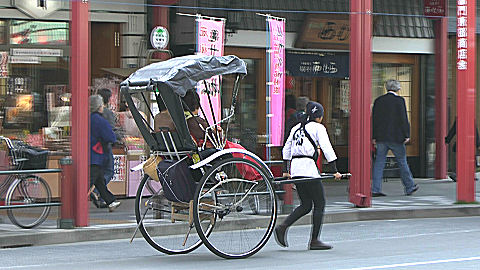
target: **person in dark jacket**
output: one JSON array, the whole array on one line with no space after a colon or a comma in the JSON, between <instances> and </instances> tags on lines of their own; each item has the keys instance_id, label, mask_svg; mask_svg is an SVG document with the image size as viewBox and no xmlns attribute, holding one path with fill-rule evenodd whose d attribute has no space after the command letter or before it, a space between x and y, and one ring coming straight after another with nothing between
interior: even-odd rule
<instances>
[{"instance_id":1,"label":"person in dark jacket","mask_svg":"<svg viewBox=\"0 0 480 270\"><path fill-rule=\"evenodd\" d=\"M106 151L107 145L116 142L116 137L109 123L102 115L103 109L104 107L102 97L98 95L94 95L90 97L90 109L91 113L90 126L90 182L94 184L101 196L108 206L110 212L117 208L120 204L120 202L116 200L115 196L109 191L105 183L104 170L103 170L106 157Z\"/></svg>"},{"instance_id":2,"label":"person in dark jacket","mask_svg":"<svg viewBox=\"0 0 480 270\"><path fill-rule=\"evenodd\" d=\"M391 79L386 82L385 87L388 92L375 100L373 108L373 144L376 145L376 157L373 168L372 193L372 197L387 196L382 192L381 187L387 152L391 150L394 154L400 170L400 174L406 196L411 195L419 189L419 186L414 183L412 174L407 163L406 154L406 149L405 145L410 139L410 128L408 120L405 102L404 98L396 93L401 89L400 82Z\"/></svg>"},{"instance_id":3,"label":"person in dark jacket","mask_svg":"<svg viewBox=\"0 0 480 270\"><path fill-rule=\"evenodd\" d=\"M445 138L445 142L446 144L450 144L454 137L455 137L457 129L457 118L455 118L455 120L446 137ZM480 139L477 126L475 124L475 141L476 147L480 152ZM449 175L451 179L452 179L455 183L457 178L456 175L456 170ZM454 142L452 147L452 151L456 153L456 142ZM476 182L479 179L475 178ZM478 167L478 164L475 165Z\"/></svg>"}]
</instances>

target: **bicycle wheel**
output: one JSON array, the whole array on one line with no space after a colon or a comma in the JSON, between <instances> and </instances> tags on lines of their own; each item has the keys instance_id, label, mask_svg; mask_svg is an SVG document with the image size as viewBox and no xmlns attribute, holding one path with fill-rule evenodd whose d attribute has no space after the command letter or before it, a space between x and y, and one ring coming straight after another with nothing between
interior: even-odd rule
<instances>
[{"instance_id":1,"label":"bicycle wheel","mask_svg":"<svg viewBox=\"0 0 480 270\"><path fill-rule=\"evenodd\" d=\"M275 194L270 180L260 166L250 160L239 158L229 158L214 165L202 178L197 188L194 200L194 210L195 224L200 237L207 248L217 255L227 259L246 258L258 252L267 242L273 231L277 214L277 208ZM207 213L214 213L216 217L216 223L210 235L203 233L203 223L200 217ZM210 198L211 203L204 203Z\"/></svg>"},{"instance_id":2,"label":"bicycle wheel","mask_svg":"<svg viewBox=\"0 0 480 270\"><path fill-rule=\"evenodd\" d=\"M189 219L189 213L193 212L193 207L190 211L189 204L176 204L169 201L163 195L162 188L160 183L145 175L141 182L136 194L135 209L136 219L141 233L145 239L151 246L160 251L169 255L189 253L199 247L202 243L196 231L193 221L193 217ZM208 233L214 225L214 219L203 229Z\"/></svg>"},{"instance_id":3,"label":"bicycle wheel","mask_svg":"<svg viewBox=\"0 0 480 270\"><path fill-rule=\"evenodd\" d=\"M47 217L50 211L50 206L40 206L37 204L47 203L51 203L51 192L49 186L43 178L33 175L29 175L24 177L18 178L11 185L7 192L6 199L6 206L34 205L38 205L30 208L20 208L8 209L7 212L8 216L12 223L20 227L28 229L40 225Z\"/></svg>"}]
</instances>

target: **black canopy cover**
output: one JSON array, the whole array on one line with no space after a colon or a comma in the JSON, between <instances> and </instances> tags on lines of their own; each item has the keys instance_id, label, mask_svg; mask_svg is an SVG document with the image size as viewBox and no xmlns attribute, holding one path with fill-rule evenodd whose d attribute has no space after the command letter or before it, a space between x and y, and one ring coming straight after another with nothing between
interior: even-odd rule
<instances>
[{"instance_id":1,"label":"black canopy cover","mask_svg":"<svg viewBox=\"0 0 480 270\"><path fill-rule=\"evenodd\" d=\"M181 98L185 95L188 90L195 88L198 82L212 77L217 75L240 74L247 75L246 63L237 57L232 55L228 56L207 56L189 55L151 64L140 69L129 76L126 80L121 83L121 91L125 98L134 119L142 135L149 146L153 150L166 151L165 147L157 136L156 132L151 133L144 120L133 102L131 94L139 92L135 91L129 92L129 86L135 87L136 86L142 87L152 85L140 91L154 91L161 97L169 112L176 127L176 131L173 135L178 138L176 146L178 151L185 150L192 150L196 148L196 145L191 138L185 120ZM156 102L160 102L159 97Z\"/></svg>"},{"instance_id":2,"label":"black canopy cover","mask_svg":"<svg viewBox=\"0 0 480 270\"><path fill-rule=\"evenodd\" d=\"M238 74L247 75L246 63L235 55L223 56L215 56L187 55L189 56L177 57L164 61L151 64L140 69L129 76L121 85L138 86L143 86L152 83L159 85L163 84L169 87L177 94L183 97L187 90L195 88L198 82L212 77L217 75Z\"/></svg>"}]
</instances>

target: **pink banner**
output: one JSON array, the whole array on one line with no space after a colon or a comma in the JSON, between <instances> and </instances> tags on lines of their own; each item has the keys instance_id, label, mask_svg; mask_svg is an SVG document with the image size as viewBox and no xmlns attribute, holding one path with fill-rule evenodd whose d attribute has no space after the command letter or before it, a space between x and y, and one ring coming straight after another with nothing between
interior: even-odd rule
<instances>
[{"instance_id":1,"label":"pink banner","mask_svg":"<svg viewBox=\"0 0 480 270\"><path fill-rule=\"evenodd\" d=\"M269 84L270 105L269 116L269 126L270 140L269 142L271 146L283 146L284 122L285 76L285 21L269 18L268 21L270 37L268 52L269 52Z\"/></svg>"},{"instance_id":2,"label":"pink banner","mask_svg":"<svg viewBox=\"0 0 480 270\"><path fill-rule=\"evenodd\" d=\"M197 54L204 55L223 56L224 52L224 20L218 21L198 18L197 21ZM221 78L220 76L216 76L206 81L209 91L213 92L211 96L213 110L217 123L221 118L221 98L220 94ZM197 86L197 90L200 96L200 103L205 112L206 116L202 116L207 119L210 125L214 123L212 113L206 92L204 83L202 80Z\"/></svg>"}]
</instances>

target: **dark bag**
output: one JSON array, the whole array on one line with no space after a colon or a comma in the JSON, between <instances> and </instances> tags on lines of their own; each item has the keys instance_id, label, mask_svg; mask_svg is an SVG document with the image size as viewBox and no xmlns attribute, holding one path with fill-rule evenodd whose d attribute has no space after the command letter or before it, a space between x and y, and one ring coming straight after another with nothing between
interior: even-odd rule
<instances>
[{"instance_id":1,"label":"dark bag","mask_svg":"<svg viewBox=\"0 0 480 270\"><path fill-rule=\"evenodd\" d=\"M190 168L185 160L181 161L171 160L164 160L158 163L157 172L160 179L161 184L163 188L165 197L170 201L177 202L188 202L193 199L196 186L195 182L193 179Z\"/></svg>"},{"instance_id":2,"label":"dark bag","mask_svg":"<svg viewBox=\"0 0 480 270\"><path fill-rule=\"evenodd\" d=\"M34 169L44 169L47 167L48 151L38 148L29 145L19 141L14 141L14 149L17 159L26 159L21 161L19 165L19 169L27 170Z\"/></svg>"}]
</instances>

